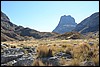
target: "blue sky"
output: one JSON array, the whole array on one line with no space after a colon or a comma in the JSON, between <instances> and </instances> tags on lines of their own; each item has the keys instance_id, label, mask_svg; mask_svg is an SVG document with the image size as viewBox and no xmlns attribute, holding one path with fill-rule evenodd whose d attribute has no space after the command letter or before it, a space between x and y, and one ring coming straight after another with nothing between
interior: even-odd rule
<instances>
[{"instance_id":1,"label":"blue sky","mask_svg":"<svg viewBox=\"0 0 100 67\"><path fill-rule=\"evenodd\" d=\"M12 22L17 25L21 25L22 26L27 27L43 32L51 32L58 24L60 20L60 17L64 15L70 15L75 18L76 23L80 23L82 20L86 18L92 14L96 12L99 12L99 1L1 1L1 8L2 12L3 12L10 18L11 22Z\"/></svg>"}]
</instances>

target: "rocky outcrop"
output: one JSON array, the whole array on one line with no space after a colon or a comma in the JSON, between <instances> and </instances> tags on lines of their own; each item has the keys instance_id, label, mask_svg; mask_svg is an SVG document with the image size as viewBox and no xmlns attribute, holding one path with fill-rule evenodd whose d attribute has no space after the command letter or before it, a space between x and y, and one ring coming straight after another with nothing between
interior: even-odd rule
<instances>
[{"instance_id":1,"label":"rocky outcrop","mask_svg":"<svg viewBox=\"0 0 100 67\"><path fill-rule=\"evenodd\" d=\"M81 62L80 65L81 66L95 66L94 62L92 61L83 61L85 62Z\"/></svg>"},{"instance_id":2,"label":"rocky outcrop","mask_svg":"<svg viewBox=\"0 0 100 67\"><path fill-rule=\"evenodd\" d=\"M6 48L9 46L6 44L1 44L1 49L2 47L1 52L1 66L31 66L32 62L33 64L34 58L37 58L32 56L35 56L37 54L36 51L37 50L33 47L29 48L31 49L27 48Z\"/></svg>"},{"instance_id":3,"label":"rocky outcrop","mask_svg":"<svg viewBox=\"0 0 100 67\"><path fill-rule=\"evenodd\" d=\"M10 61L15 60L22 57L24 55L22 54L19 54L15 55L6 55L8 56L4 55L1 55L1 64L6 63Z\"/></svg>"},{"instance_id":4,"label":"rocky outcrop","mask_svg":"<svg viewBox=\"0 0 100 67\"><path fill-rule=\"evenodd\" d=\"M99 12L97 12L93 14L85 19L77 25L73 31L76 31L82 33L95 32L99 31Z\"/></svg>"},{"instance_id":5,"label":"rocky outcrop","mask_svg":"<svg viewBox=\"0 0 100 67\"><path fill-rule=\"evenodd\" d=\"M35 59L38 60L39 59L45 64L49 63L53 65L54 66L60 66L60 60L61 62L60 58L64 57L65 58L67 59L65 60L70 59L72 58L72 54L67 52L68 53L60 52L56 53L54 56L42 57L37 57L37 51L35 47L30 47L16 48L7 48L8 46L8 44L1 44L1 49L2 47L1 51L2 49L1 56L1 66L32 66L33 63Z\"/></svg>"},{"instance_id":6,"label":"rocky outcrop","mask_svg":"<svg viewBox=\"0 0 100 67\"><path fill-rule=\"evenodd\" d=\"M52 32L54 32L62 34L68 32L70 32L76 27L77 23L76 23L74 18L69 15L68 16L64 15L65 16L61 16L59 23L57 26Z\"/></svg>"},{"instance_id":7,"label":"rocky outcrop","mask_svg":"<svg viewBox=\"0 0 100 67\"><path fill-rule=\"evenodd\" d=\"M74 57L73 56L71 52L65 52L67 53L62 52L58 52L55 56L60 57L58 58L62 57L66 59L70 59Z\"/></svg>"},{"instance_id":8,"label":"rocky outcrop","mask_svg":"<svg viewBox=\"0 0 100 67\"><path fill-rule=\"evenodd\" d=\"M63 39L81 39L88 38L84 36L84 35L77 32L68 32L54 37L54 38Z\"/></svg>"}]
</instances>

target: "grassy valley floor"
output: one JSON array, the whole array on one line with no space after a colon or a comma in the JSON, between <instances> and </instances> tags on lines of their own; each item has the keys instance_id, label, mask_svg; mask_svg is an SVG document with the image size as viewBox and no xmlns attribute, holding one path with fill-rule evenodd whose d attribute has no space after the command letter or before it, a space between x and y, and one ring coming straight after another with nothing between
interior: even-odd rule
<instances>
[{"instance_id":1,"label":"grassy valley floor","mask_svg":"<svg viewBox=\"0 0 100 67\"><path fill-rule=\"evenodd\" d=\"M99 38L95 38L97 39L75 39L63 40L57 39L59 40L49 39L44 39L46 40L42 39L38 40L37 38L37 40L33 39L35 40L19 41L10 41L2 42L2 44L6 44L9 45L5 48L28 48L35 47L36 49L36 57L35 55L36 59L33 62L31 66L93 66L91 65L96 66L100 65L99 64ZM53 61L50 60L50 62L42 60L41 58L50 57L52 57L50 56L55 57L57 56L57 59L59 56L59 61L57 63L59 64L54 63L56 64L52 63ZM58 52L59 54L62 53L62 55L58 56L60 55L57 55ZM87 62L91 62L91 64L90 64ZM3 51L2 49L1 51ZM27 51L26 53L28 53ZM67 55L67 59L66 57Z\"/></svg>"}]
</instances>

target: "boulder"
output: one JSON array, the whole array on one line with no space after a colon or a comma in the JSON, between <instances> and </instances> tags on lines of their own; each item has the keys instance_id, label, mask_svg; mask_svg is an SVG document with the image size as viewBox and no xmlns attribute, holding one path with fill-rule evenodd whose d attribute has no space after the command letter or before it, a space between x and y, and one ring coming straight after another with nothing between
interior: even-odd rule
<instances>
[{"instance_id":1,"label":"boulder","mask_svg":"<svg viewBox=\"0 0 100 67\"><path fill-rule=\"evenodd\" d=\"M56 54L57 57L61 57L70 58L68 59L72 58L72 55L69 51L68 53L66 52L67 53L60 52Z\"/></svg>"},{"instance_id":2,"label":"boulder","mask_svg":"<svg viewBox=\"0 0 100 67\"><path fill-rule=\"evenodd\" d=\"M12 65L15 66L31 66L33 62L34 59L31 57L27 57L29 58L20 58L16 60L18 61L14 64Z\"/></svg>"},{"instance_id":3,"label":"boulder","mask_svg":"<svg viewBox=\"0 0 100 67\"><path fill-rule=\"evenodd\" d=\"M15 60L22 57L23 56L23 52L22 54L10 55L1 55L1 64L3 64L13 60Z\"/></svg>"},{"instance_id":4,"label":"boulder","mask_svg":"<svg viewBox=\"0 0 100 67\"><path fill-rule=\"evenodd\" d=\"M59 60L57 57L47 57L43 58L38 58L41 59L44 64L52 64L52 66L59 66L60 65Z\"/></svg>"}]
</instances>

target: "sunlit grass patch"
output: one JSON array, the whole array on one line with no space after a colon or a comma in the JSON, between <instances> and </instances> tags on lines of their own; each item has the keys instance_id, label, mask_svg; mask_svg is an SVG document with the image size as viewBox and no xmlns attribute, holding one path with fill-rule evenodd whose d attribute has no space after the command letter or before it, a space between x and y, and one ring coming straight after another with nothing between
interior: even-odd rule
<instances>
[{"instance_id":1,"label":"sunlit grass patch","mask_svg":"<svg viewBox=\"0 0 100 67\"><path fill-rule=\"evenodd\" d=\"M80 64L80 60L75 58L73 59L72 59L70 64L68 65L71 66L79 66Z\"/></svg>"},{"instance_id":2,"label":"sunlit grass patch","mask_svg":"<svg viewBox=\"0 0 100 67\"><path fill-rule=\"evenodd\" d=\"M41 45L37 47L37 51L39 59L40 58L45 57L49 57L54 56L52 54L52 50L45 45Z\"/></svg>"}]
</instances>

